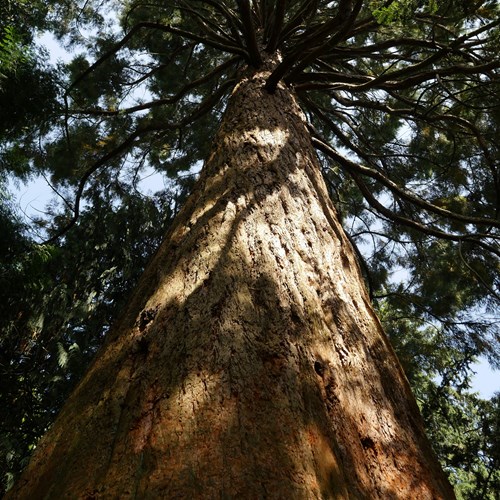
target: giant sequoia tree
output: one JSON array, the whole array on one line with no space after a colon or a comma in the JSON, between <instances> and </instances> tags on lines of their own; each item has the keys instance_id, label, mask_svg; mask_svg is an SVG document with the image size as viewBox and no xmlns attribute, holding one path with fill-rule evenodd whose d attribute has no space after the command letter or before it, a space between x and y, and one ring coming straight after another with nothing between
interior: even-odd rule
<instances>
[{"instance_id":1,"label":"giant sequoia tree","mask_svg":"<svg viewBox=\"0 0 500 500\"><path fill-rule=\"evenodd\" d=\"M498 145L498 9L495 2L319 0L233 1L178 0L171 2L129 2L120 21L126 35L100 34L93 63L77 57L70 67L73 78L66 91L61 141L52 132L37 159L75 188L76 197L52 238L66 237L79 221L79 206L94 181L148 165L175 174L207 159L195 185L94 362L37 448L29 467L10 493L11 498L243 497L248 498L453 498L453 493L425 437L419 412L404 374L372 308L370 297L379 300L380 310L419 311L452 350L494 357L498 331L486 318L465 320L465 312L486 315L499 299L500 179ZM409 276L407 290L388 281L384 273L390 261L407 265ZM367 263L349 240L360 242L368 234L374 253ZM219 120L220 126L213 140L206 134ZM415 332L433 335L420 324ZM351 225L349 238L340 223Z\"/></svg>"}]
</instances>

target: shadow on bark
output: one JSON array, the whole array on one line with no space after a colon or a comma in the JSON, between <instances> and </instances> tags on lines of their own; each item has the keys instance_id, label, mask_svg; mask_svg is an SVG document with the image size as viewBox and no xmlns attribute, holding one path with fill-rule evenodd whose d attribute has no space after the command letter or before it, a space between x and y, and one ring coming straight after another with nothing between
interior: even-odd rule
<instances>
[{"instance_id":1,"label":"shadow on bark","mask_svg":"<svg viewBox=\"0 0 500 500\"><path fill-rule=\"evenodd\" d=\"M146 271L122 319L116 325L92 367L69 400L53 428L41 444L26 474L11 495L19 499L29 490L32 498L354 498L452 498L452 494L424 436L418 411L398 363L370 307L353 254L326 193L303 122L290 93L281 87L282 110L277 104L266 114L258 111L272 98L257 87L258 100L229 111L196 189ZM240 142L231 142L232 116L253 111L250 129L235 131Z\"/></svg>"}]
</instances>

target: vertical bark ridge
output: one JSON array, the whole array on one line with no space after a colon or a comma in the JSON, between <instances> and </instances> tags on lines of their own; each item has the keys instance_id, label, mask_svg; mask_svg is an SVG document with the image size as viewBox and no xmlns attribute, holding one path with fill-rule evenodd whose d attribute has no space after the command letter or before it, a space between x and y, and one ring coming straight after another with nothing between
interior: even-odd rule
<instances>
[{"instance_id":1,"label":"vertical bark ridge","mask_svg":"<svg viewBox=\"0 0 500 500\"><path fill-rule=\"evenodd\" d=\"M106 344L37 451L25 475L13 491L10 498L371 498L453 498L453 493L427 443L411 391L368 300L354 255L326 191L302 115L292 93L280 84L272 96L263 89L269 68L247 72L235 89L211 153L194 192L145 273L123 317L110 334Z\"/></svg>"}]
</instances>

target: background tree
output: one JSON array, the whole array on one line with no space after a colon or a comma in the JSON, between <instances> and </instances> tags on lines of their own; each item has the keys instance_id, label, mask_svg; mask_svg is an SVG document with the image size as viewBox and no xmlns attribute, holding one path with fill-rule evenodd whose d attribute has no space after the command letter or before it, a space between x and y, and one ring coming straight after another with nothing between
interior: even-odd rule
<instances>
[{"instance_id":1,"label":"background tree","mask_svg":"<svg viewBox=\"0 0 500 500\"><path fill-rule=\"evenodd\" d=\"M352 238L364 256L362 265L372 294L422 404L431 429L445 429L446 418L436 419L435 408L464 408L459 414L469 413L473 405L453 396L452 387L464 392L471 363L480 355L498 365L498 220L498 8L495 2L386 2L277 2L176 2L169 5L132 3L125 8L120 25L127 33L121 40L118 29L100 29L89 42L88 53L77 56L67 69L68 78L62 122L52 121L42 133L43 147L30 150L23 165L44 169L67 201L53 213L57 225L46 230L54 236L79 222L57 245L71 251L70 239L75 233L75 247L81 253L79 231L93 232L95 217L127 198L119 189L129 190L141 169L152 167L174 178L206 157L210 142L201 131L211 129L219 119L239 68L244 64L259 65L259 55L250 26L262 26L268 50L280 50L284 59L267 82L269 92L283 79L298 93L323 163L325 178ZM61 327L43 328L50 341L37 337L35 343L45 352L48 378L57 375L57 363L74 343L91 354L109 323L98 317L94 329L85 324L79 342L71 332L66 345L61 344ZM457 463L464 463L444 448L438 449L463 489L494 492L495 469L490 458L464 481L457 469ZM95 268L81 296L87 301L103 272L111 268L109 260L101 267L93 265L92 252L84 253L82 273ZM11 138L4 142L4 165L14 165L20 149ZM87 227L78 210L81 198L95 202ZM61 260L54 245L39 254L40 261ZM400 267L408 272L402 284L390 277ZM487 422L494 410L468 420ZM42 426L35 429L30 446L49 421L44 417ZM415 359L427 361L428 373L415 363ZM109 197L106 203L97 203L104 188ZM30 364L24 368L44 386ZM16 347L9 350L19 360L23 351ZM44 267L39 274L43 281L50 276ZM124 295L108 299L114 307ZM69 313L66 300L57 308ZM69 379L81 373L69 368ZM16 346L26 341L16 334ZM434 375L442 376L441 386L435 382ZM68 194L75 188L75 204ZM49 280L44 289L56 289ZM128 224L138 220L135 211ZM23 289L22 297L34 297ZM98 18L88 13L88 22ZM65 282L57 275L56 284Z\"/></svg>"}]
</instances>

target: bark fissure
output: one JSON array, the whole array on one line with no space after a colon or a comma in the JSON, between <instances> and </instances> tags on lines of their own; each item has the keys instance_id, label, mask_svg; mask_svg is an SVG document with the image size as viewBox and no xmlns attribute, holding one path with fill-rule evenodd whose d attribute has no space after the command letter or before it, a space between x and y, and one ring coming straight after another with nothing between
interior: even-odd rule
<instances>
[{"instance_id":1,"label":"bark fissure","mask_svg":"<svg viewBox=\"0 0 500 500\"><path fill-rule=\"evenodd\" d=\"M453 498L453 494L426 441L409 386L369 304L356 259L325 188L303 116L290 90L280 83L272 95L263 88L272 68L266 62L261 70L247 69L233 92L226 114L195 190L146 271L130 303L92 367L66 405L54 427L41 444L31 465L11 497L19 497L29 491L32 498L90 497L95 498L422 498ZM51 468L54 463L60 464L57 477Z\"/></svg>"}]
</instances>

